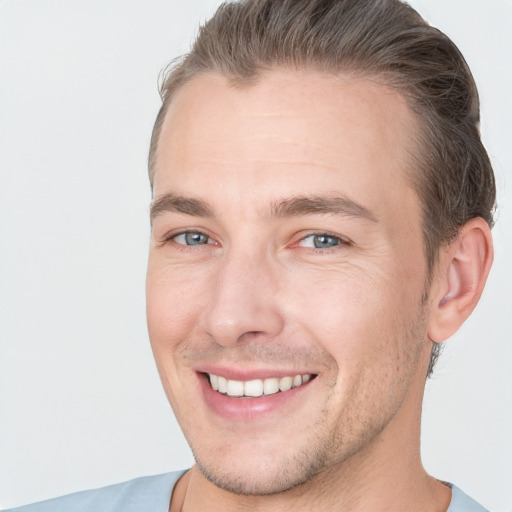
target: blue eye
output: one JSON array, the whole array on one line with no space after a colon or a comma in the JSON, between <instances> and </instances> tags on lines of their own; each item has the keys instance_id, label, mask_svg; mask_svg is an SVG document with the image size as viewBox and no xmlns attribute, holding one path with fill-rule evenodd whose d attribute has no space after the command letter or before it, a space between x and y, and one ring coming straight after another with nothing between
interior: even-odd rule
<instances>
[{"instance_id":1,"label":"blue eye","mask_svg":"<svg viewBox=\"0 0 512 512\"><path fill-rule=\"evenodd\" d=\"M300 241L299 246L304 247L319 249L328 249L340 245L344 243L340 238L335 236L324 234L314 234L306 237Z\"/></svg>"},{"instance_id":2,"label":"blue eye","mask_svg":"<svg viewBox=\"0 0 512 512\"><path fill-rule=\"evenodd\" d=\"M196 232L186 232L175 236L173 239L178 244L191 246L202 245L208 244L211 240L208 236L202 233Z\"/></svg>"}]
</instances>

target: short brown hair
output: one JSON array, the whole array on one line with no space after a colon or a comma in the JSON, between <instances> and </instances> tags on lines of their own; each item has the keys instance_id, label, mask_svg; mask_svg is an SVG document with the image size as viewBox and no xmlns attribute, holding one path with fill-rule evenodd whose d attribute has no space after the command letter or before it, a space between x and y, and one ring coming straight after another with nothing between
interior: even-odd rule
<instances>
[{"instance_id":1,"label":"short brown hair","mask_svg":"<svg viewBox=\"0 0 512 512\"><path fill-rule=\"evenodd\" d=\"M479 134L479 102L477 88L466 61L456 46L445 34L429 25L414 9L399 0L242 0L222 4L211 19L202 26L191 51L168 68L160 90L163 103L154 125L149 156L149 171L152 184L160 131L168 106L177 90L198 74L211 72L222 74L236 85L253 84L264 72L276 67L316 70L327 73L348 72L379 78L383 83L400 90L419 119L420 130L416 168L409 175L422 204L424 245L430 280L441 247L455 238L460 228L471 218L482 217L492 227L496 193L493 170ZM435 343L429 367L429 376L439 353L439 345Z\"/></svg>"}]
</instances>

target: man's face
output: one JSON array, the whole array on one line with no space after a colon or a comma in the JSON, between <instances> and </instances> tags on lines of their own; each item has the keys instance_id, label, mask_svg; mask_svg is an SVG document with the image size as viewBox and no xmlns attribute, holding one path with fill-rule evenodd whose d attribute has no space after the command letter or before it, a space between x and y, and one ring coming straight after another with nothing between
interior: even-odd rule
<instances>
[{"instance_id":1,"label":"man's face","mask_svg":"<svg viewBox=\"0 0 512 512\"><path fill-rule=\"evenodd\" d=\"M406 436L402 430L416 429L430 345L426 341L427 310L422 301L426 279L419 202L407 179L415 122L401 95L370 80L274 70L254 85L236 89L218 75L198 76L180 90L170 106L160 138L154 186L154 215L147 282L148 325L153 350L166 393L204 475L220 487L239 493L262 494L291 488L326 470L341 468L356 457L399 449Z\"/></svg>"}]
</instances>

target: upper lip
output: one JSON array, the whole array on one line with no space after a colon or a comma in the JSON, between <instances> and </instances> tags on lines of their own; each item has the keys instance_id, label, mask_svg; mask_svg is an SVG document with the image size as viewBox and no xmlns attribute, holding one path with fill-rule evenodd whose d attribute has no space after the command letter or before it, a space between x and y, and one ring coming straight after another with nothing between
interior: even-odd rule
<instances>
[{"instance_id":1,"label":"upper lip","mask_svg":"<svg viewBox=\"0 0 512 512\"><path fill-rule=\"evenodd\" d=\"M261 379L262 380L269 378L280 378L290 376L310 374L311 375L315 375L315 373L309 370L288 368L290 369L276 368L272 369L268 368L264 368L242 369L231 366L207 365L201 365L194 368L197 373L206 373L224 377L229 380L246 381Z\"/></svg>"}]
</instances>

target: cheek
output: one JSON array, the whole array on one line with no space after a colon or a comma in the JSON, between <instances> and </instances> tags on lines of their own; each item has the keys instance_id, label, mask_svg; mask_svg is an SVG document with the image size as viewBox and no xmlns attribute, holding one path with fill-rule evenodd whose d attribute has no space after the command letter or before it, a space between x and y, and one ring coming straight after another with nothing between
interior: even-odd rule
<instances>
[{"instance_id":1,"label":"cheek","mask_svg":"<svg viewBox=\"0 0 512 512\"><path fill-rule=\"evenodd\" d=\"M164 265L152 263L150 259L146 283L146 304L148 329L151 343L156 357L160 351L170 351L182 342L190 333L197 321L197 316L203 305L205 294L199 279L189 278L180 269L168 267Z\"/></svg>"},{"instance_id":2,"label":"cheek","mask_svg":"<svg viewBox=\"0 0 512 512\"><path fill-rule=\"evenodd\" d=\"M404 285L397 272L393 273L392 269L374 268L359 268L352 266L349 270L345 269L308 276L304 274L300 280L295 280L285 301L294 310L289 312L289 316L295 318L316 342L336 360L339 366L364 366L391 357L396 358L403 340L404 332L408 330L407 322L415 312L420 299L421 287L418 283Z\"/></svg>"},{"instance_id":3,"label":"cheek","mask_svg":"<svg viewBox=\"0 0 512 512\"><path fill-rule=\"evenodd\" d=\"M419 361L421 341L424 335L424 327L421 323L421 287L419 282L405 287L390 272L372 273L372 279L359 275L344 273L325 280L316 280L316 285L306 294L302 294L300 301L300 311L296 310L294 316L300 319L302 329L307 330L311 339L330 355L335 365L327 385L332 389L331 410L342 431L350 437L354 426L373 421L377 425L386 418L389 412L397 409L406 393Z\"/></svg>"},{"instance_id":4,"label":"cheek","mask_svg":"<svg viewBox=\"0 0 512 512\"><path fill-rule=\"evenodd\" d=\"M198 312L201 308L198 280L190 280L186 284L176 279L180 274L174 270L160 266L156 267L149 264L146 285L146 301L148 332L155 361L166 394L174 410L183 400L182 395L184 391L180 385L183 376L184 368L179 363L178 354L179 350L191 337L197 327L197 318Z\"/></svg>"},{"instance_id":5,"label":"cheek","mask_svg":"<svg viewBox=\"0 0 512 512\"><path fill-rule=\"evenodd\" d=\"M391 283L378 273L352 267L336 269L327 271L304 272L297 278L289 279L287 287L290 293L285 301L290 308L296 309L295 317L300 318L315 331L311 334L324 335L330 337L343 336L344 333L358 328L369 327L379 320L379 310L386 307L393 294L390 290ZM371 318L371 322L363 321L367 318Z\"/></svg>"},{"instance_id":6,"label":"cheek","mask_svg":"<svg viewBox=\"0 0 512 512\"><path fill-rule=\"evenodd\" d=\"M184 369L178 363L177 353L180 347L189 338L196 323L195 309L199 306L196 298L197 292L193 279L188 283L184 283L178 279L180 272L165 266L160 262L156 263L150 259L146 282L146 303L148 331L152 350L156 364L166 395L176 414L181 416L180 411L181 405L188 402L184 397L185 390L181 385Z\"/></svg>"}]
</instances>

